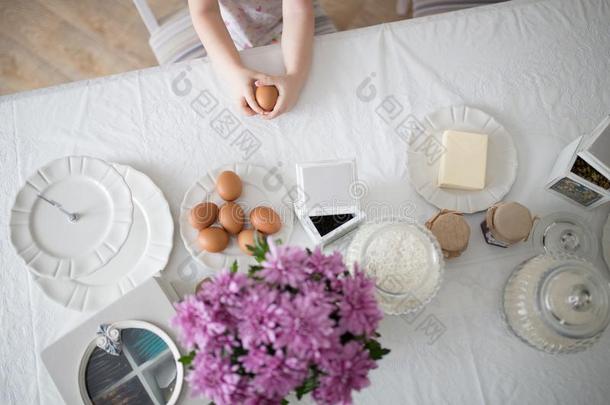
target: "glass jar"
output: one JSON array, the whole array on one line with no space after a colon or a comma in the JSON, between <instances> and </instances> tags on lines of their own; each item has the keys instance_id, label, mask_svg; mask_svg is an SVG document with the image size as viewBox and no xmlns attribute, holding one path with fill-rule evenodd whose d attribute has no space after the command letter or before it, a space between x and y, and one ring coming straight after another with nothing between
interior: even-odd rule
<instances>
[{"instance_id":1,"label":"glass jar","mask_svg":"<svg viewBox=\"0 0 610 405\"><path fill-rule=\"evenodd\" d=\"M534 257L521 264L510 276L504 290L503 303L505 319L514 333L528 344L540 350L550 353L566 353L584 350L598 340L610 321L610 285L606 276L586 260L572 255L551 255L547 254Z\"/></svg>"},{"instance_id":2,"label":"glass jar","mask_svg":"<svg viewBox=\"0 0 610 405\"><path fill-rule=\"evenodd\" d=\"M357 262L366 274L375 279L377 300L386 314L401 314L417 312L435 296L440 286L444 269L443 254L435 237L429 230L420 225L394 219L387 219L366 223L359 228L348 247L345 260L349 267Z\"/></svg>"},{"instance_id":3,"label":"glass jar","mask_svg":"<svg viewBox=\"0 0 610 405\"><path fill-rule=\"evenodd\" d=\"M534 226L531 239L534 249L541 253L545 253L554 255L563 254L570 254L585 258L592 260L596 258L598 250L598 240L592 231L590 226L583 218L569 212L555 212L537 220Z\"/></svg>"}]
</instances>

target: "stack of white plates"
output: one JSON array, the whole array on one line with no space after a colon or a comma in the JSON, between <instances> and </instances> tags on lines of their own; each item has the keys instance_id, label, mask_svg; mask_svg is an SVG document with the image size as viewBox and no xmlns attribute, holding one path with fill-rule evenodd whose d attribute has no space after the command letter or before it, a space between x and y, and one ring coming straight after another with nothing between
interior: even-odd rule
<instances>
[{"instance_id":1,"label":"stack of white plates","mask_svg":"<svg viewBox=\"0 0 610 405\"><path fill-rule=\"evenodd\" d=\"M96 158L80 156L69 156L54 161L39 169L27 181L16 197L11 214L11 242L38 284L49 298L66 307L80 311L92 311L106 306L159 272L166 266L172 248L174 227L168 204L159 188L145 175L128 166L110 163Z\"/></svg>"}]
</instances>

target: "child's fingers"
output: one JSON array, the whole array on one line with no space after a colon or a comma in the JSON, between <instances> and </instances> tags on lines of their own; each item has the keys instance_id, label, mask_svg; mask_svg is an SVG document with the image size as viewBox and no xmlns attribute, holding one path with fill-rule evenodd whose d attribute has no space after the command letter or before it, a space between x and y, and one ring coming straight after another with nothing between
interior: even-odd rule
<instances>
[{"instance_id":1,"label":"child's fingers","mask_svg":"<svg viewBox=\"0 0 610 405\"><path fill-rule=\"evenodd\" d=\"M257 75L256 77L255 86L259 87L262 86L269 86L276 85L276 81L274 77L266 75Z\"/></svg>"},{"instance_id":2,"label":"child's fingers","mask_svg":"<svg viewBox=\"0 0 610 405\"><path fill-rule=\"evenodd\" d=\"M242 98L239 103L243 113L248 116L251 116L256 114L250 107L244 98Z\"/></svg>"},{"instance_id":3,"label":"child's fingers","mask_svg":"<svg viewBox=\"0 0 610 405\"><path fill-rule=\"evenodd\" d=\"M285 112L286 108L286 98L282 92L280 92L280 94L272 111L269 112L264 114L263 117L266 119L272 119L278 116L284 112Z\"/></svg>"},{"instance_id":4,"label":"child's fingers","mask_svg":"<svg viewBox=\"0 0 610 405\"><path fill-rule=\"evenodd\" d=\"M247 103L251 109L255 112L259 114L263 114L263 110L258 104L255 99L253 87L249 87L245 92L244 96Z\"/></svg>"}]
</instances>

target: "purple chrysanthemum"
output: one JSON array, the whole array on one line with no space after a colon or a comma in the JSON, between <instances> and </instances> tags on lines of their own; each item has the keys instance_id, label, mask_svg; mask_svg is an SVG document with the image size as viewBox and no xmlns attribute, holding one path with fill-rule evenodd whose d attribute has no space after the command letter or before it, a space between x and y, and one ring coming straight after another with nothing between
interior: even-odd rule
<instances>
[{"instance_id":1,"label":"purple chrysanthemum","mask_svg":"<svg viewBox=\"0 0 610 405\"><path fill-rule=\"evenodd\" d=\"M234 404L244 397L242 391L241 377L238 373L238 366L232 365L229 359L207 354L204 352L196 355L193 364L193 368L186 378L189 383L193 388L194 393L207 396L212 399L217 405Z\"/></svg>"},{"instance_id":2,"label":"purple chrysanthemum","mask_svg":"<svg viewBox=\"0 0 610 405\"><path fill-rule=\"evenodd\" d=\"M289 352L305 360L313 360L319 358L321 350L329 348L334 331L334 323L330 316L334 308L331 304L325 301L325 297L318 291L306 291L297 294L293 297L283 296L282 305L287 315L281 318L277 342L277 347L287 347Z\"/></svg>"},{"instance_id":3,"label":"purple chrysanthemum","mask_svg":"<svg viewBox=\"0 0 610 405\"><path fill-rule=\"evenodd\" d=\"M339 309L340 319L339 326L342 331L348 331L355 335L360 335L371 336L376 329L383 316L377 304L374 293L375 289L374 282L356 267L355 271L353 275L342 280L342 287L343 299L340 303Z\"/></svg>"},{"instance_id":4,"label":"purple chrysanthemum","mask_svg":"<svg viewBox=\"0 0 610 405\"><path fill-rule=\"evenodd\" d=\"M281 351L276 351L272 354L265 348L258 348L248 352L241 360L245 370L254 374L252 381L252 385L257 394L271 400L278 402L287 395L300 384L307 375L309 365L298 358L287 356Z\"/></svg>"},{"instance_id":5,"label":"purple chrysanthemum","mask_svg":"<svg viewBox=\"0 0 610 405\"><path fill-rule=\"evenodd\" d=\"M233 307L240 306L243 295L244 288L248 286L250 281L246 275L241 273L233 273L227 270L224 270L212 280L203 284L202 287L198 293L198 297L212 305L222 305L229 308Z\"/></svg>"},{"instance_id":6,"label":"purple chrysanthemum","mask_svg":"<svg viewBox=\"0 0 610 405\"><path fill-rule=\"evenodd\" d=\"M374 297L374 283L357 269L353 275L347 274L340 254L324 255L319 248L310 253L300 248L277 246L269 239L269 249L260 269L254 268L254 276L224 271L203 286L196 295L187 297L176 305L176 314L171 323L179 328L181 341L185 347L196 352L187 379L195 393L205 395L218 404L266 405L279 403L288 394L304 384L308 376L317 375L319 384L314 392L314 399L322 404L351 403L351 392L368 386L367 372L376 366L359 336L369 339L373 337L381 316Z\"/></svg>"},{"instance_id":7,"label":"purple chrysanthemum","mask_svg":"<svg viewBox=\"0 0 610 405\"><path fill-rule=\"evenodd\" d=\"M347 270L341 254L336 251L329 255L324 255L319 247L317 247L308 258L306 270L309 274L318 274L328 279L333 279L337 277Z\"/></svg>"},{"instance_id":8,"label":"purple chrysanthemum","mask_svg":"<svg viewBox=\"0 0 610 405\"><path fill-rule=\"evenodd\" d=\"M244 298L240 313L236 315L239 320L237 327L244 348L249 349L262 344L271 344L275 342L278 328L282 318L286 316L286 311L280 304L279 295L281 294L277 289L273 289L264 284L259 284L250 288L248 295Z\"/></svg>"},{"instance_id":9,"label":"purple chrysanthemum","mask_svg":"<svg viewBox=\"0 0 610 405\"><path fill-rule=\"evenodd\" d=\"M361 390L369 385L368 372L372 369L376 368L376 363L370 358L369 353L360 342L352 341L343 346L339 346L326 351L320 362L319 366L324 375L320 378L319 385L313 393L314 398L318 403L325 404L352 404L352 399L351 394L352 390Z\"/></svg>"},{"instance_id":10,"label":"purple chrysanthemum","mask_svg":"<svg viewBox=\"0 0 610 405\"><path fill-rule=\"evenodd\" d=\"M176 316L171 320L172 325L180 328L181 332L181 342L186 348L190 350L197 346L201 348L206 346L210 339L222 335L227 329L227 325L226 320L215 317L215 310L193 296L189 296L175 305L176 311Z\"/></svg>"},{"instance_id":11,"label":"purple chrysanthemum","mask_svg":"<svg viewBox=\"0 0 610 405\"><path fill-rule=\"evenodd\" d=\"M259 274L264 277L266 281L273 284L287 285L297 289L301 282L305 280L307 274L305 269L308 257L307 252L300 248L288 246L276 246L271 238L268 239L269 251L265 256L265 260L262 264L263 268Z\"/></svg>"}]
</instances>

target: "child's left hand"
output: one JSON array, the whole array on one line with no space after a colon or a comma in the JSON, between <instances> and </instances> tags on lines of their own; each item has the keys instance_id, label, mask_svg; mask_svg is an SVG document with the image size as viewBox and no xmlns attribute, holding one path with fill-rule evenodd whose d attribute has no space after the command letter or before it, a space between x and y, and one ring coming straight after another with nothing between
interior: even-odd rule
<instances>
[{"instance_id":1,"label":"child's left hand","mask_svg":"<svg viewBox=\"0 0 610 405\"><path fill-rule=\"evenodd\" d=\"M278 90L279 95L273 110L268 112L264 112L262 116L265 119L272 119L282 114L291 110L297 101L301 90L305 82L306 76L295 74L287 74L282 76L265 76L256 80L255 82L255 86L275 86Z\"/></svg>"}]
</instances>

